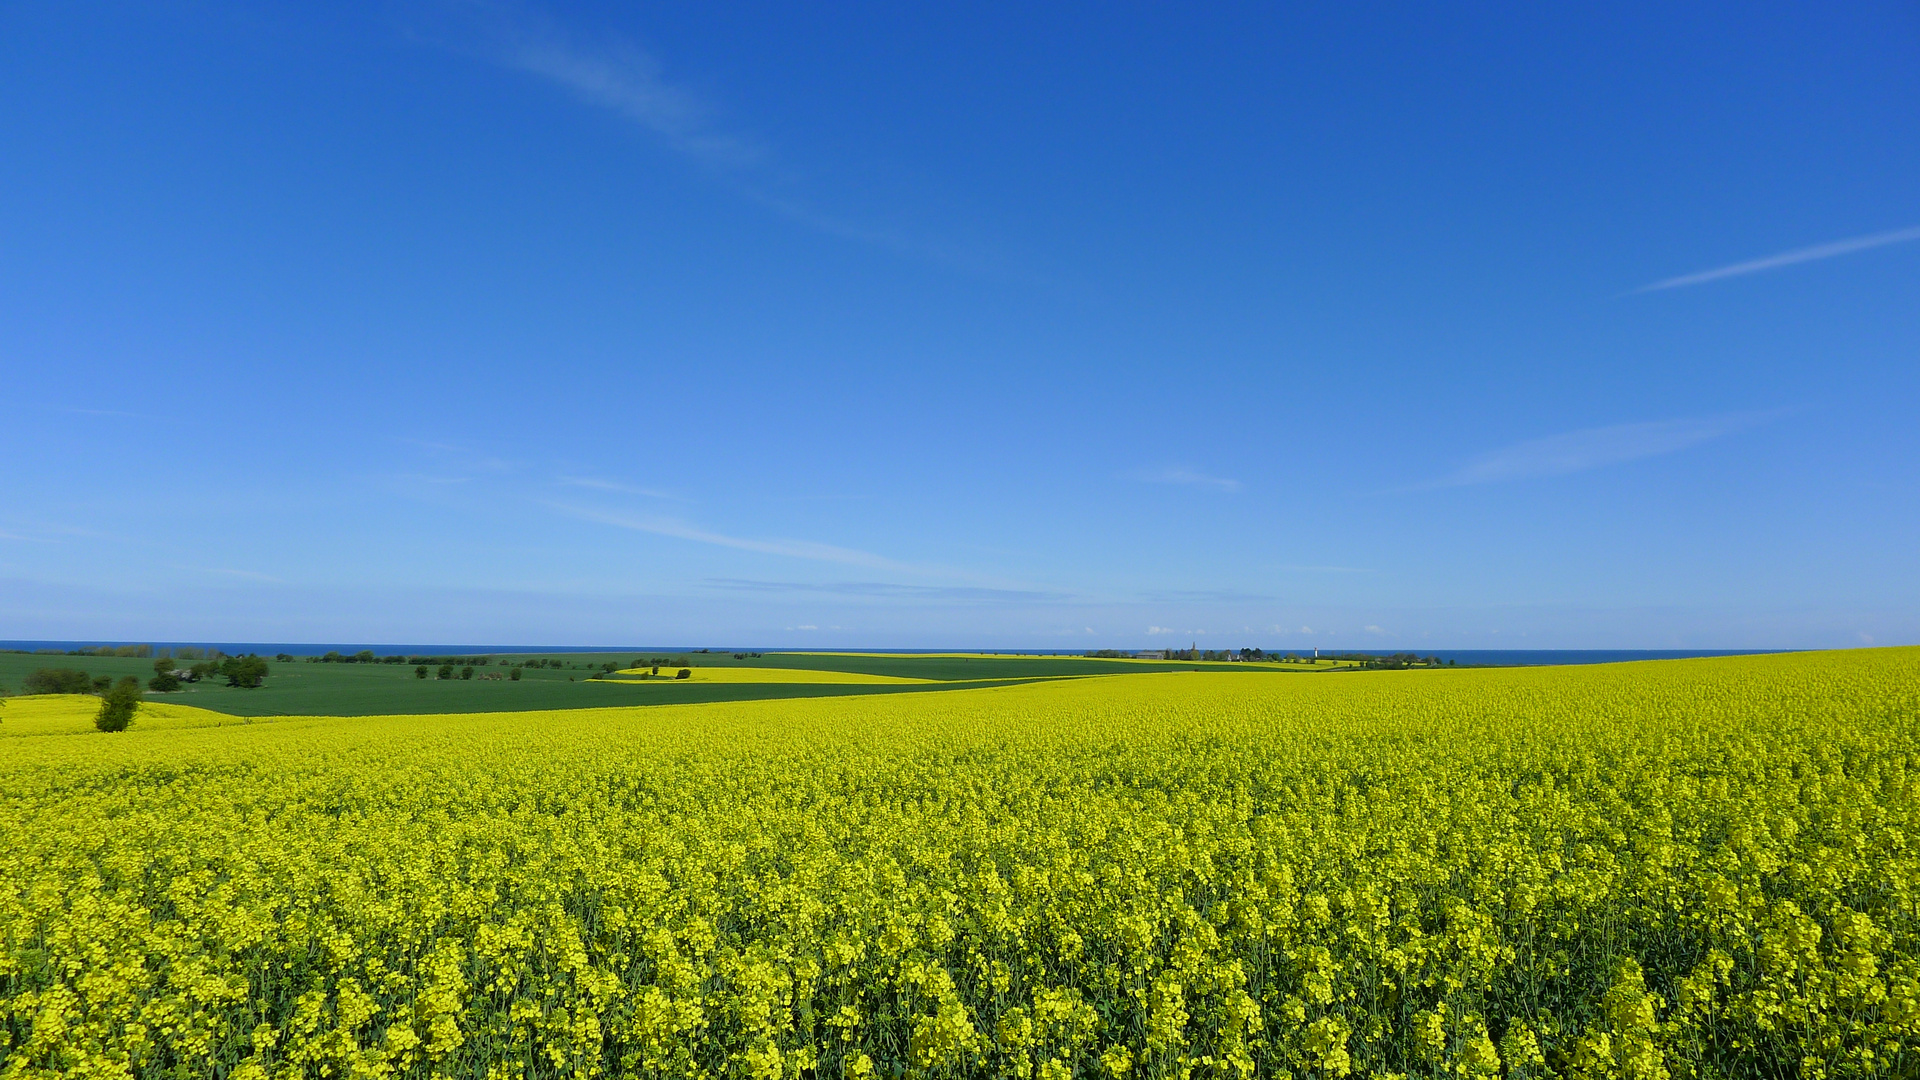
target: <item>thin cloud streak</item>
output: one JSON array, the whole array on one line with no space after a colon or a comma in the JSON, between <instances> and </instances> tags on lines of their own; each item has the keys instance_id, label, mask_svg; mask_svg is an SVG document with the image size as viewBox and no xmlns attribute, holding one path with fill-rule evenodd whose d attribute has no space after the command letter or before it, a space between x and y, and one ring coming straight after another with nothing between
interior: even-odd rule
<instances>
[{"instance_id":1,"label":"thin cloud streak","mask_svg":"<svg viewBox=\"0 0 1920 1080\"><path fill-rule=\"evenodd\" d=\"M705 530L676 519L659 517L637 517L548 502L548 508L585 520L620 528L752 552L910 573L924 573L922 569L866 552L816 542L780 539L768 540L734 537Z\"/></svg>"},{"instance_id":2,"label":"thin cloud streak","mask_svg":"<svg viewBox=\"0 0 1920 1080\"><path fill-rule=\"evenodd\" d=\"M1920 240L1920 227L1913 227L1807 247L1705 271L1670 278L1634 289L1629 295L1691 286L1727 278L1761 272L1799 263L1830 258L1888 245Z\"/></svg>"},{"instance_id":3,"label":"thin cloud streak","mask_svg":"<svg viewBox=\"0 0 1920 1080\"><path fill-rule=\"evenodd\" d=\"M560 477L556 479L560 485L607 491L663 499L674 499L678 497L666 491L635 486L622 483L591 478L573 477Z\"/></svg>"},{"instance_id":4,"label":"thin cloud streak","mask_svg":"<svg viewBox=\"0 0 1920 1080\"><path fill-rule=\"evenodd\" d=\"M765 163L769 152L750 139L717 130L712 119L715 110L697 96L662 80L657 62L637 48L622 44L597 55L570 45L550 29L537 32L523 32L506 41L501 59L508 65L562 84L589 102L610 108L646 127L681 152L708 165L734 170Z\"/></svg>"},{"instance_id":5,"label":"thin cloud streak","mask_svg":"<svg viewBox=\"0 0 1920 1080\"><path fill-rule=\"evenodd\" d=\"M267 583L281 583L281 579L261 572L242 569L214 567L197 568L205 573L222 575Z\"/></svg>"},{"instance_id":6,"label":"thin cloud streak","mask_svg":"<svg viewBox=\"0 0 1920 1080\"><path fill-rule=\"evenodd\" d=\"M1022 590L961 586L929 586L879 582L849 582L825 583L784 582L723 578L708 578L705 583L711 587L735 591L778 593L794 592L872 598L1014 602L1056 601L1066 599L1068 594L1037 590Z\"/></svg>"},{"instance_id":7,"label":"thin cloud streak","mask_svg":"<svg viewBox=\"0 0 1920 1080\"><path fill-rule=\"evenodd\" d=\"M706 169L713 179L738 196L802 228L979 276L1034 287L1060 288L1061 283L1012 265L993 252L865 224L825 212L780 190L791 179L774 150L750 133L729 129L721 120L722 109L698 93L664 78L659 61L631 42L598 40L587 44L538 11L511 3L468 6L471 16L458 34L457 50L564 87L583 102L614 111L649 131L673 150Z\"/></svg>"},{"instance_id":8,"label":"thin cloud streak","mask_svg":"<svg viewBox=\"0 0 1920 1080\"><path fill-rule=\"evenodd\" d=\"M1176 467L1146 470L1132 474L1132 478L1140 482L1200 487L1226 492L1239 491L1242 485L1238 480L1207 475L1191 469Z\"/></svg>"},{"instance_id":9,"label":"thin cloud streak","mask_svg":"<svg viewBox=\"0 0 1920 1080\"><path fill-rule=\"evenodd\" d=\"M1429 488L1457 487L1567 474L1675 452L1778 417L1779 411L1624 424L1581 430L1519 443L1479 457L1451 475L1425 486Z\"/></svg>"}]
</instances>

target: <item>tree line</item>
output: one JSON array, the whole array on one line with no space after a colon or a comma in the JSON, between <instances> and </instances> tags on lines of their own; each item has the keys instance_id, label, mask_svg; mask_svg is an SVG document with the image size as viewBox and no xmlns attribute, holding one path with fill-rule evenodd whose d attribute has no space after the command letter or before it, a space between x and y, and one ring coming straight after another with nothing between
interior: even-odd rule
<instances>
[{"instance_id":1,"label":"tree line","mask_svg":"<svg viewBox=\"0 0 1920 1080\"><path fill-rule=\"evenodd\" d=\"M180 689L182 684L214 676L224 677L229 687L251 689L260 687L269 673L269 664L257 655L250 654L239 657L227 657L220 661L203 660L182 668L174 658L162 657L154 661L154 675L148 682L148 688L156 692L171 692ZM107 694L115 684L113 677L105 675L93 676L83 669L60 667L43 667L31 672L23 682L25 694ZM139 679L126 675L120 682L132 679L137 688Z\"/></svg>"}]
</instances>

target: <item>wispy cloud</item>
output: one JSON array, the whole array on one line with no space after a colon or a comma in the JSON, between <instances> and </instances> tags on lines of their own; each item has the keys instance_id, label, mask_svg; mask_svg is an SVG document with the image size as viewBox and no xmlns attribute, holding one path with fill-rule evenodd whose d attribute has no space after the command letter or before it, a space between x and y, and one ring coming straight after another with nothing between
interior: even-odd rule
<instances>
[{"instance_id":1,"label":"wispy cloud","mask_svg":"<svg viewBox=\"0 0 1920 1080\"><path fill-rule=\"evenodd\" d=\"M214 567L199 568L202 572L240 578L248 580L270 583L281 583L281 579L261 572L242 569Z\"/></svg>"},{"instance_id":2,"label":"wispy cloud","mask_svg":"<svg viewBox=\"0 0 1920 1080\"><path fill-rule=\"evenodd\" d=\"M1238 480L1208 475L1192 469L1177 467L1137 471L1130 478L1141 482L1199 487L1228 492L1238 491L1242 485Z\"/></svg>"},{"instance_id":3,"label":"wispy cloud","mask_svg":"<svg viewBox=\"0 0 1920 1080\"><path fill-rule=\"evenodd\" d=\"M1675 452L1778 417L1779 411L1624 424L1575 431L1516 444L1479 457L1452 474L1425 486L1429 488L1464 486L1566 474Z\"/></svg>"},{"instance_id":4,"label":"wispy cloud","mask_svg":"<svg viewBox=\"0 0 1920 1080\"><path fill-rule=\"evenodd\" d=\"M625 515L558 503L546 503L549 508L585 520L620 528L734 549L795 558L918 574L922 569L874 554L853 549L802 540L740 538L713 532L674 518Z\"/></svg>"},{"instance_id":5,"label":"wispy cloud","mask_svg":"<svg viewBox=\"0 0 1920 1080\"><path fill-rule=\"evenodd\" d=\"M421 448L442 459L455 459L448 463L456 466L497 473L508 473L516 471L517 467L514 463L470 447L431 440L403 436L394 438L396 442Z\"/></svg>"},{"instance_id":6,"label":"wispy cloud","mask_svg":"<svg viewBox=\"0 0 1920 1080\"><path fill-rule=\"evenodd\" d=\"M506 65L562 84L587 102L610 108L654 133L680 152L709 165L733 170L764 163L770 155L755 139L721 129L715 107L700 96L663 78L658 61L631 43L617 42L588 46L571 39L550 22L523 11L516 19L497 18L494 23L497 58Z\"/></svg>"},{"instance_id":7,"label":"wispy cloud","mask_svg":"<svg viewBox=\"0 0 1920 1080\"><path fill-rule=\"evenodd\" d=\"M1821 260L1888 245L1920 240L1920 227L1912 227L1807 247L1704 271L1664 279L1633 290L1634 294L1691 286L1727 278L1766 271L1804 262Z\"/></svg>"},{"instance_id":8,"label":"wispy cloud","mask_svg":"<svg viewBox=\"0 0 1920 1080\"><path fill-rule=\"evenodd\" d=\"M449 485L470 483L473 478L464 476L448 476L414 473L395 474L395 479L402 481L438 485Z\"/></svg>"},{"instance_id":9,"label":"wispy cloud","mask_svg":"<svg viewBox=\"0 0 1920 1080\"><path fill-rule=\"evenodd\" d=\"M593 489L663 499L677 498L671 493L663 490L640 487L617 482L592 478L572 477L558 477L557 483L566 486Z\"/></svg>"},{"instance_id":10,"label":"wispy cloud","mask_svg":"<svg viewBox=\"0 0 1920 1080\"><path fill-rule=\"evenodd\" d=\"M531 7L508 0L462 4L463 19L434 35L442 45L561 86L585 103L614 111L650 133L665 146L703 168L716 181L740 197L804 228L980 276L1034 286L1059 288L1062 284L1013 264L990 246L953 237L943 239L855 220L821 210L816 201L793 195L797 170L762 139L726 117L726 111L708 95L667 77L659 60L638 45L611 34L582 35Z\"/></svg>"},{"instance_id":11,"label":"wispy cloud","mask_svg":"<svg viewBox=\"0 0 1920 1080\"><path fill-rule=\"evenodd\" d=\"M54 523L22 528L0 528L0 540L35 543L61 543L63 538L74 537L89 539L109 539L110 534L89 528Z\"/></svg>"},{"instance_id":12,"label":"wispy cloud","mask_svg":"<svg viewBox=\"0 0 1920 1080\"><path fill-rule=\"evenodd\" d=\"M848 582L826 583L784 582L721 578L708 578L705 583L712 587L738 591L822 594L856 597L959 601L1032 602L1067 599L1067 594L1040 590L1022 590L967 586L933 586L875 582Z\"/></svg>"},{"instance_id":13,"label":"wispy cloud","mask_svg":"<svg viewBox=\"0 0 1920 1080\"><path fill-rule=\"evenodd\" d=\"M1164 603L1245 603L1270 602L1278 599L1272 595L1234 590L1163 590L1144 593L1143 598L1149 602Z\"/></svg>"}]
</instances>

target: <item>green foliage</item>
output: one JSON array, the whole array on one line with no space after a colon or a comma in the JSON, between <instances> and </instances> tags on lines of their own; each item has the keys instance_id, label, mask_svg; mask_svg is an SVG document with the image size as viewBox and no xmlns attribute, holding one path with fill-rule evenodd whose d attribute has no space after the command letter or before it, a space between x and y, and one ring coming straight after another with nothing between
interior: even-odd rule
<instances>
[{"instance_id":1,"label":"green foliage","mask_svg":"<svg viewBox=\"0 0 1920 1080\"><path fill-rule=\"evenodd\" d=\"M675 675L675 679L681 680L690 679L692 674L691 670L687 668L680 668Z\"/></svg>"},{"instance_id":2,"label":"green foliage","mask_svg":"<svg viewBox=\"0 0 1920 1080\"><path fill-rule=\"evenodd\" d=\"M269 666L265 660L254 654L248 654L244 656L228 658L221 666L220 673L227 678L227 686L248 689L258 688L269 673Z\"/></svg>"},{"instance_id":3,"label":"green foliage","mask_svg":"<svg viewBox=\"0 0 1920 1080\"><path fill-rule=\"evenodd\" d=\"M516 666L510 670L509 677L511 681L519 681L522 677L522 667Z\"/></svg>"},{"instance_id":4,"label":"green foliage","mask_svg":"<svg viewBox=\"0 0 1920 1080\"><path fill-rule=\"evenodd\" d=\"M426 665L422 664L415 667L414 674L417 679L426 679L428 675L428 669Z\"/></svg>"},{"instance_id":5,"label":"green foliage","mask_svg":"<svg viewBox=\"0 0 1920 1080\"><path fill-rule=\"evenodd\" d=\"M63 668L40 668L28 675L24 682L24 692L28 694L86 694L96 692L95 680L82 670Z\"/></svg>"},{"instance_id":6,"label":"green foliage","mask_svg":"<svg viewBox=\"0 0 1920 1080\"><path fill-rule=\"evenodd\" d=\"M475 669L472 665L462 666L459 673L459 677L464 680L469 680L473 678Z\"/></svg>"},{"instance_id":7,"label":"green foliage","mask_svg":"<svg viewBox=\"0 0 1920 1080\"><path fill-rule=\"evenodd\" d=\"M132 676L125 676L105 692L95 723L97 729L104 732L123 732L130 726L139 707L142 697L138 679Z\"/></svg>"}]
</instances>

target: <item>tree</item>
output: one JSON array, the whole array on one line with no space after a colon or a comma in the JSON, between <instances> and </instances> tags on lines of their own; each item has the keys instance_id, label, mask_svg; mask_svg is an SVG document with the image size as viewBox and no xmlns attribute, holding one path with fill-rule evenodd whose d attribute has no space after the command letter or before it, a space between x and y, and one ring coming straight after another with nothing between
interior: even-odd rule
<instances>
[{"instance_id":1,"label":"tree","mask_svg":"<svg viewBox=\"0 0 1920 1080\"><path fill-rule=\"evenodd\" d=\"M138 680L133 676L125 676L106 692L95 721L96 727L103 732L122 732L129 727L141 702L141 692Z\"/></svg>"},{"instance_id":2,"label":"tree","mask_svg":"<svg viewBox=\"0 0 1920 1080\"><path fill-rule=\"evenodd\" d=\"M85 671L62 668L40 668L28 675L24 683L24 689L26 694L85 694L94 692L94 681Z\"/></svg>"},{"instance_id":3,"label":"tree","mask_svg":"<svg viewBox=\"0 0 1920 1080\"><path fill-rule=\"evenodd\" d=\"M353 662L366 663L371 663L375 662L377 658L375 653L371 650L361 650L352 657Z\"/></svg>"},{"instance_id":4,"label":"tree","mask_svg":"<svg viewBox=\"0 0 1920 1080\"><path fill-rule=\"evenodd\" d=\"M472 680L475 668L471 665L461 667L460 678L464 680Z\"/></svg>"},{"instance_id":5,"label":"tree","mask_svg":"<svg viewBox=\"0 0 1920 1080\"><path fill-rule=\"evenodd\" d=\"M228 680L227 686L250 689L258 688L268 673L269 669L267 662L255 654L247 654L246 656L229 658L221 667L221 672Z\"/></svg>"},{"instance_id":6,"label":"tree","mask_svg":"<svg viewBox=\"0 0 1920 1080\"><path fill-rule=\"evenodd\" d=\"M522 677L522 667L516 666L510 670L509 677L511 681L520 681Z\"/></svg>"},{"instance_id":7,"label":"tree","mask_svg":"<svg viewBox=\"0 0 1920 1080\"><path fill-rule=\"evenodd\" d=\"M418 679L425 679L428 675L428 669L426 665L422 664L415 667L415 677Z\"/></svg>"},{"instance_id":8,"label":"tree","mask_svg":"<svg viewBox=\"0 0 1920 1080\"><path fill-rule=\"evenodd\" d=\"M692 674L691 670L687 668L680 668L674 676L676 680L683 680L690 679Z\"/></svg>"},{"instance_id":9,"label":"tree","mask_svg":"<svg viewBox=\"0 0 1920 1080\"><path fill-rule=\"evenodd\" d=\"M453 674L453 666L449 663L444 663L438 668L437 677L442 680L447 680L452 678Z\"/></svg>"},{"instance_id":10,"label":"tree","mask_svg":"<svg viewBox=\"0 0 1920 1080\"><path fill-rule=\"evenodd\" d=\"M173 660L169 658L161 658L154 662L154 676L148 684L150 690L163 693L177 691L181 685L181 681L173 672Z\"/></svg>"}]
</instances>

